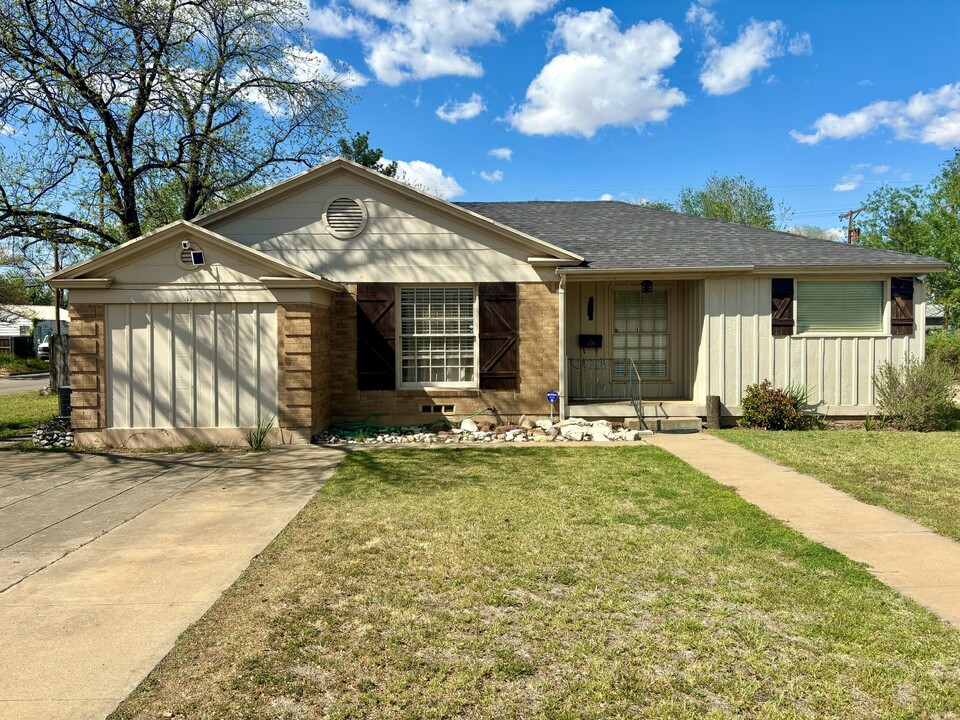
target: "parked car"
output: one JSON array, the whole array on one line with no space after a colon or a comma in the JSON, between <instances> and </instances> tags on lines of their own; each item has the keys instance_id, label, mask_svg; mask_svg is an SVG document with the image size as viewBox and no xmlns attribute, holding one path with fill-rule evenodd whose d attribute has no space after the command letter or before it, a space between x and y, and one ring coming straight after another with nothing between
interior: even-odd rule
<instances>
[{"instance_id":1,"label":"parked car","mask_svg":"<svg viewBox=\"0 0 960 720\"><path fill-rule=\"evenodd\" d=\"M44 336L37 349L37 357L41 360L50 360L50 334Z\"/></svg>"}]
</instances>

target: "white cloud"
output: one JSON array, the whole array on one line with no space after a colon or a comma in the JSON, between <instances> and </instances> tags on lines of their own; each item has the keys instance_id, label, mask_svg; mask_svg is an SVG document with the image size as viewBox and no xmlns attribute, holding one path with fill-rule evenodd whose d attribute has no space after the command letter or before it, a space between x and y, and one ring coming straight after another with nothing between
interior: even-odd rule
<instances>
[{"instance_id":1,"label":"white cloud","mask_svg":"<svg viewBox=\"0 0 960 720\"><path fill-rule=\"evenodd\" d=\"M333 61L323 53L316 50L292 46L284 50L283 59L286 67L282 75L298 82L305 82L323 79L335 79L348 88L359 87L367 84L368 78L359 73L346 63ZM257 104L267 113L273 115L282 115L288 110L280 106L256 88L249 88L242 93L246 99Z\"/></svg>"},{"instance_id":2,"label":"white cloud","mask_svg":"<svg viewBox=\"0 0 960 720\"><path fill-rule=\"evenodd\" d=\"M843 176L843 178L834 186L833 190L837 192L845 192L854 190L859 187L864 179L864 175L860 173L851 173Z\"/></svg>"},{"instance_id":3,"label":"white cloud","mask_svg":"<svg viewBox=\"0 0 960 720\"><path fill-rule=\"evenodd\" d=\"M793 55L812 55L812 40L809 33L803 32L795 35L791 38L787 46L787 52Z\"/></svg>"},{"instance_id":4,"label":"white cloud","mask_svg":"<svg viewBox=\"0 0 960 720\"><path fill-rule=\"evenodd\" d=\"M407 183L414 186L423 191L449 200L462 195L465 191L453 177L445 174L442 169L430 163L420 160L406 161L398 160L398 178ZM389 163L385 158L382 162Z\"/></svg>"},{"instance_id":5,"label":"white cloud","mask_svg":"<svg viewBox=\"0 0 960 720\"><path fill-rule=\"evenodd\" d=\"M783 25L778 21L763 22L752 20L742 29L736 41L730 45L714 47L708 54L700 75L700 82L706 92L712 95L724 95L734 93L748 86L754 73L769 67L771 59L784 54L780 38L784 31Z\"/></svg>"},{"instance_id":6,"label":"white cloud","mask_svg":"<svg viewBox=\"0 0 960 720\"><path fill-rule=\"evenodd\" d=\"M886 174L890 169L890 165L875 165L872 169L873 174Z\"/></svg>"},{"instance_id":7,"label":"white cloud","mask_svg":"<svg viewBox=\"0 0 960 720\"><path fill-rule=\"evenodd\" d=\"M475 118L486 109L481 96L474 92L467 101L459 103L449 101L437 108L436 114L440 119L454 124L461 120L465 120Z\"/></svg>"},{"instance_id":8,"label":"white cloud","mask_svg":"<svg viewBox=\"0 0 960 720\"><path fill-rule=\"evenodd\" d=\"M513 153L512 149L508 147L498 147L490 150L487 154L491 157L506 161L511 161Z\"/></svg>"},{"instance_id":9,"label":"white cloud","mask_svg":"<svg viewBox=\"0 0 960 720\"><path fill-rule=\"evenodd\" d=\"M497 169L491 173L488 173L484 171L481 171L480 174L481 179L488 182L493 183L503 180L503 174L501 170Z\"/></svg>"},{"instance_id":10,"label":"white cloud","mask_svg":"<svg viewBox=\"0 0 960 720\"><path fill-rule=\"evenodd\" d=\"M704 43L706 58L700 74L701 85L709 95L724 95L734 93L748 86L753 76L770 66L772 60L787 53L794 55L808 55L812 53L812 38L805 32L796 34L788 38L786 26L778 20L770 21L750 20L748 24L740 29L737 39L731 44L724 46L719 43L717 36L722 27L714 12L706 7L707 3L702 1L692 4L686 14L686 22L699 28L704 34ZM776 80L772 74L764 80L768 84Z\"/></svg>"},{"instance_id":11,"label":"white cloud","mask_svg":"<svg viewBox=\"0 0 960 720\"><path fill-rule=\"evenodd\" d=\"M839 242L841 241L846 242L848 233L847 229L834 227L825 229L825 233L829 239L835 242Z\"/></svg>"},{"instance_id":12,"label":"white cloud","mask_svg":"<svg viewBox=\"0 0 960 720\"><path fill-rule=\"evenodd\" d=\"M688 9L685 15L686 22L699 28L706 33L708 38L712 38L715 33L720 29L721 25L717 19L715 13L706 7L707 3L702 2L696 3L695 1Z\"/></svg>"},{"instance_id":13,"label":"white cloud","mask_svg":"<svg viewBox=\"0 0 960 720\"><path fill-rule=\"evenodd\" d=\"M681 90L670 88L661 71L673 65L680 50L680 38L673 28L661 20L638 23L621 32L618 20L611 10L604 8L598 11L580 12L569 10L558 14L551 43L562 51L548 62L528 87L524 102L509 113L508 120L514 128L527 135L579 135L591 138L600 127L608 125L642 127L645 122L666 121L672 108L683 104L687 101Z\"/></svg>"},{"instance_id":14,"label":"white cloud","mask_svg":"<svg viewBox=\"0 0 960 720\"><path fill-rule=\"evenodd\" d=\"M891 129L897 140L912 140L947 148L960 143L960 82L953 84L948 84L927 93L920 91L905 101L877 101L843 115L827 113L813 123L814 132L806 134L792 129L790 134L798 143L814 145L825 139L850 139L863 136L881 128Z\"/></svg>"},{"instance_id":15,"label":"white cloud","mask_svg":"<svg viewBox=\"0 0 960 720\"><path fill-rule=\"evenodd\" d=\"M551 8L559 0L392 0L327 0L318 7L309 7L307 26L321 36L342 38L357 37L363 45L366 63L378 80L389 85L397 85L412 79L425 79L449 75L478 77L483 74L482 65L470 53L470 49L501 40L503 26L520 27L532 17Z\"/></svg>"},{"instance_id":16,"label":"white cloud","mask_svg":"<svg viewBox=\"0 0 960 720\"><path fill-rule=\"evenodd\" d=\"M614 199L612 194L608 193L603 193L598 199L601 201L611 201Z\"/></svg>"}]
</instances>

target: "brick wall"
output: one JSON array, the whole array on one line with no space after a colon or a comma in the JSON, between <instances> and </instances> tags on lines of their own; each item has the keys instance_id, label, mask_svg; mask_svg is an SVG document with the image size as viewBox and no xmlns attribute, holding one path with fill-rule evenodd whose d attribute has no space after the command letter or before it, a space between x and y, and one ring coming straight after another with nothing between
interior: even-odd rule
<instances>
[{"instance_id":1,"label":"brick wall","mask_svg":"<svg viewBox=\"0 0 960 720\"><path fill-rule=\"evenodd\" d=\"M520 326L519 335L519 356L520 374L519 389L515 391L455 390L427 392L418 390L358 391L356 375L356 285L351 285L336 297L330 321L330 400L333 421L359 421L368 418L382 425L429 422L444 415L421 412L422 405L454 405L456 410L449 416L458 419L491 407L502 420L516 419L521 415L548 415L551 410L544 394L549 390L558 390L559 374L558 355L559 351L558 296L556 283L523 283L518 285Z\"/></svg>"},{"instance_id":2,"label":"brick wall","mask_svg":"<svg viewBox=\"0 0 960 720\"><path fill-rule=\"evenodd\" d=\"M105 364L104 345L105 337L103 304L76 304L69 309L71 318L69 346L70 350L71 422L75 430L99 430L106 426L105 409Z\"/></svg>"},{"instance_id":3,"label":"brick wall","mask_svg":"<svg viewBox=\"0 0 960 720\"><path fill-rule=\"evenodd\" d=\"M330 414L330 375L329 370L330 308L310 303L280 303L277 308L278 336L278 424L285 429L306 429L314 432L327 426Z\"/></svg>"}]
</instances>

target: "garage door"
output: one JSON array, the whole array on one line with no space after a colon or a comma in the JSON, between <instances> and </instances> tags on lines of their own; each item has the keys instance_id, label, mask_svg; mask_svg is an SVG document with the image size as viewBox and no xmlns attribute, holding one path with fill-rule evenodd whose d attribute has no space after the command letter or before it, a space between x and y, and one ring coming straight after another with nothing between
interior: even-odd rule
<instances>
[{"instance_id":1,"label":"garage door","mask_svg":"<svg viewBox=\"0 0 960 720\"><path fill-rule=\"evenodd\" d=\"M106 306L107 426L113 428L185 427L249 427L277 413L277 334L276 305L267 303L209 303L205 304L110 304Z\"/></svg>"}]
</instances>

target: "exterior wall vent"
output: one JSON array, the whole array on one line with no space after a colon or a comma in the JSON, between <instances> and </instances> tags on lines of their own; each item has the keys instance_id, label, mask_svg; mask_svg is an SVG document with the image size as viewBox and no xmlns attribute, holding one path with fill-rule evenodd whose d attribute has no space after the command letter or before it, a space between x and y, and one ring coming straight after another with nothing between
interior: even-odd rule
<instances>
[{"instance_id":1,"label":"exterior wall vent","mask_svg":"<svg viewBox=\"0 0 960 720\"><path fill-rule=\"evenodd\" d=\"M205 265L204 251L188 241L182 241L180 244L180 250L178 258L178 264L183 268L189 270L194 270Z\"/></svg>"},{"instance_id":2,"label":"exterior wall vent","mask_svg":"<svg viewBox=\"0 0 960 720\"><path fill-rule=\"evenodd\" d=\"M337 238L348 239L358 236L365 228L368 218L367 210L363 202L357 198L345 197L338 197L329 201L323 214L324 223L328 231Z\"/></svg>"}]
</instances>

